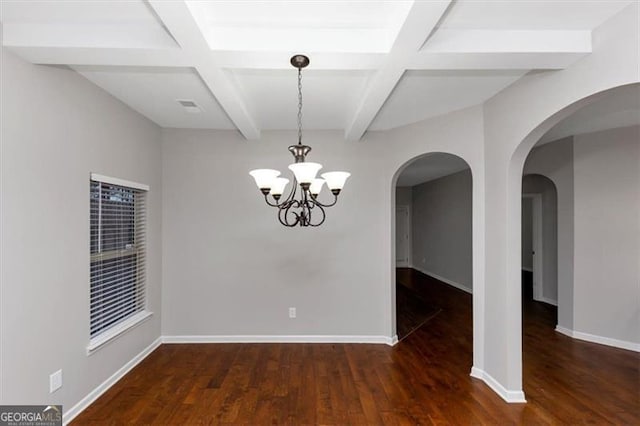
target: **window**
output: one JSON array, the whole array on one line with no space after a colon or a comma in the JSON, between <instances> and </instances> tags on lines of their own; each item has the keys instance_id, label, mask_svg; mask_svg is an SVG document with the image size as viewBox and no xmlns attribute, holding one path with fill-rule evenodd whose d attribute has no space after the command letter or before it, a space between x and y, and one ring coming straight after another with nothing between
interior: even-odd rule
<instances>
[{"instance_id":1,"label":"window","mask_svg":"<svg viewBox=\"0 0 640 426\"><path fill-rule=\"evenodd\" d=\"M146 249L146 200L147 186L94 174L92 173L90 183L90 336L89 352L150 315L145 309L146 271L145 265Z\"/></svg>"}]
</instances>

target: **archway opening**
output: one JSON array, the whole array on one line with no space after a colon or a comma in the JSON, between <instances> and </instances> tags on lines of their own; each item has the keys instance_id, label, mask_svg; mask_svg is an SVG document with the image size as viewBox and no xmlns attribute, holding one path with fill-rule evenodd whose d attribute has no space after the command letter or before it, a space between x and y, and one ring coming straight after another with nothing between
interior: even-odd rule
<instances>
[{"instance_id":1,"label":"archway opening","mask_svg":"<svg viewBox=\"0 0 640 426\"><path fill-rule=\"evenodd\" d=\"M558 212L557 189L552 180L541 174L525 174L522 179L522 242L521 246L522 256L522 289L523 315L525 322L529 319L543 317L549 322L548 326L553 329L557 323L558 251ZM529 157L525 166L525 173L528 167L535 169L536 155Z\"/></svg>"},{"instance_id":2,"label":"archway opening","mask_svg":"<svg viewBox=\"0 0 640 426\"><path fill-rule=\"evenodd\" d=\"M557 269L543 272L546 282L556 273L555 300L553 287L544 285L539 306L548 312L553 312L553 303L557 301L557 313L555 317L527 308L526 291L523 286L523 384L528 395L536 395L539 388L552 389L551 384L570 376L588 392L598 393L598 386L612 381L631 388L633 384L629 378L639 375L636 352L640 351L640 322L638 318L640 303L637 297L637 284L640 279L640 267L636 261L640 256L640 197L640 83L611 89L583 99L561 110L542 123L524 139L512 157L510 176L510 195L517 186L520 193L531 193L532 184L552 194L555 187L557 225L555 246ZM520 265L525 268L526 202L523 198L518 210L509 210L509 221L519 226L517 235L511 227L508 238L511 247L521 247L523 256ZM620 393L603 396L611 406L623 405L632 394ZM635 362L636 375L630 374L627 367ZM589 368L595 361L602 367L596 371ZM600 362L617 356L617 363ZM626 354L608 346L631 350ZM584 340L601 345L597 346L585 344Z\"/></svg>"},{"instance_id":3,"label":"archway opening","mask_svg":"<svg viewBox=\"0 0 640 426\"><path fill-rule=\"evenodd\" d=\"M395 298L396 328L398 338L412 344L427 341L445 348L450 346L451 354L468 371L472 364L473 340L472 307L473 272L472 245L472 175L468 164L461 157L444 153L431 153L409 160L395 175L395 245L394 256L396 268ZM439 343L437 339L448 340Z\"/></svg>"}]
</instances>

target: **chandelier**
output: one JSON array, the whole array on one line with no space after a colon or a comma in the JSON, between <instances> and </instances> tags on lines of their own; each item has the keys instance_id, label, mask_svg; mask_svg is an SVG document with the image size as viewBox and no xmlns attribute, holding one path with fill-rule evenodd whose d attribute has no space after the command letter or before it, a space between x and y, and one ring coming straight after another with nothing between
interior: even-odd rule
<instances>
[{"instance_id":1,"label":"chandelier","mask_svg":"<svg viewBox=\"0 0 640 426\"><path fill-rule=\"evenodd\" d=\"M280 176L280 171L272 169L259 169L253 170L249 173L264 196L267 204L278 209L278 219L281 224L288 227L293 227L297 225L304 227L310 226L315 227L320 226L326 219L325 208L335 205L338 197L350 173L341 171L327 172L322 174L320 179L315 176L323 166L319 163L306 162L306 155L311 151L311 147L302 144L302 69L309 65L309 57L298 54L292 57L290 61L292 66L298 69L298 113L297 117L298 131L298 144L287 147L296 161L287 167L293 172L294 180L287 196L283 198L289 180ZM325 183L333 195L333 200L325 204L319 201L318 197Z\"/></svg>"}]
</instances>

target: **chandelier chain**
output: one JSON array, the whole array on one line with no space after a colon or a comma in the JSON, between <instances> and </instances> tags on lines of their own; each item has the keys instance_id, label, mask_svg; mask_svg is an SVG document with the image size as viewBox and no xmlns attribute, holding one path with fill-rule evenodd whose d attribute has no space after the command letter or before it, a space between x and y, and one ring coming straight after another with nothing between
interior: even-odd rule
<instances>
[{"instance_id":1,"label":"chandelier chain","mask_svg":"<svg viewBox=\"0 0 640 426\"><path fill-rule=\"evenodd\" d=\"M298 113L297 117L298 123L298 144L302 144L302 74L301 69L302 68L298 67Z\"/></svg>"}]
</instances>

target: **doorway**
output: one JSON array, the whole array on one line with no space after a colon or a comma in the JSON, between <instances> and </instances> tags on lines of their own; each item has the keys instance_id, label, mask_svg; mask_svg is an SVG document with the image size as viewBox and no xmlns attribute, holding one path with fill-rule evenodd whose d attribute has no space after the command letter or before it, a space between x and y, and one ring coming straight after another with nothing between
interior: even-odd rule
<instances>
[{"instance_id":1,"label":"doorway","mask_svg":"<svg viewBox=\"0 0 640 426\"><path fill-rule=\"evenodd\" d=\"M555 184L548 177L538 174L525 174L522 180L521 243L522 257L521 261L522 269L522 294L523 298L530 301L541 302L551 305L557 306L558 282L558 205L557 190ZM526 163L531 167L535 164Z\"/></svg>"},{"instance_id":2,"label":"doorway","mask_svg":"<svg viewBox=\"0 0 640 426\"><path fill-rule=\"evenodd\" d=\"M396 267L410 267L410 256L411 244L410 240L411 234L411 227L410 210L408 205L398 205L396 208Z\"/></svg>"},{"instance_id":3,"label":"doorway","mask_svg":"<svg viewBox=\"0 0 640 426\"><path fill-rule=\"evenodd\" d=\"M543 207L542 194L538 193L526 193L522 195L522 254L523 286L523 296L538 301L544 301L543 293L544 283L544 268L543 219Z\"/></svg>"},{"instance_id":4,"label":"doorway","mask_svg":"<svg viewBox=\"0 0 640 426\"><path fill-rule=\"evenodd\" d=\"M394 255L396 268L395 295L396 332L399 341L414 333L421 335L430 320L444 310L450 308L451 300L457 297L465 301L458 304L458 308L471 300L473 274L472 201L472 175L468 164L461 158L454 155L442 153L432 153L417 158L408 163L398 172L395 191L395 251ZM469 310L462 309L447 311L447 316L460 311L469 319L472 314L469 302Z\"/></svg>"}]
</instances>

